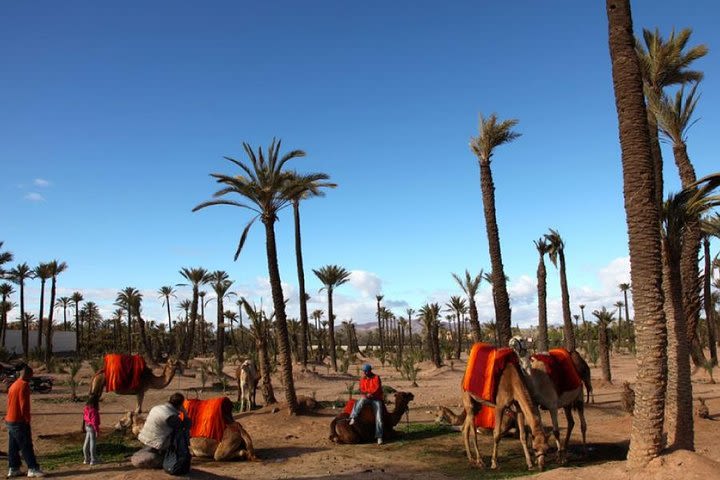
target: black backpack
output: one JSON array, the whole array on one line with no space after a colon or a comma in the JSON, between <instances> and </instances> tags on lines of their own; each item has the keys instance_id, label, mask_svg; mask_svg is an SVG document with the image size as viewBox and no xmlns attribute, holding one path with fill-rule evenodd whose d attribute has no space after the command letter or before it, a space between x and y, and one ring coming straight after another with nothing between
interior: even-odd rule
<instances>
[{"instance_id":1,"label":"black backpack","mask_svg":"<svg viewBox=\"0 0 720 480\"><path fill-rule=\"evenodd\" d=\"M189 429L184 421L178 429L173 432L170 439L170 444L163 461L163 468L166 473L177 476L186 474L190 471L191 463L191 455L189 447L190 440L189 435Z\"/></svg>"}]
</instances>

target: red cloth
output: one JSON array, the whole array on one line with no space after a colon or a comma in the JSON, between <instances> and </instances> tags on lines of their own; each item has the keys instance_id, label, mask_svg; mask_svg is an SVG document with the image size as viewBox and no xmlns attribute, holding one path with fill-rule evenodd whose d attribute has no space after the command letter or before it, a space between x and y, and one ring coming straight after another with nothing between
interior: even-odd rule
<instances>
[{"instance_id":1,"label":"red cloth","mask_svg":"<svg viewBox=\"0 0 720 480\"><path fill-rule=\"evenodd\" d=\"M118 391L133 391L140 388L142 375L146 367L144 359L141 355L115 354L106 354L104 358L105 388L107 392Z\"/></svg>"},{"instance_id":2,"label":"red cloth","mask_svg":"<svg viewBox=\"0 0 720 480\"><path fill-rule=\"evenodd\" d=\"M582 383L580 376L577 372L569 352L565 348L551 349L548 353L542 353L534 354L533 358L544 363L550 377L554 384L556 389L559 394L574 390L580 387Z\"/></svg>"},{"instance_id":3,"label":"red cloth","mask_svg":"<svg viewBox=\"0 0 720 480\"><path fill-rule=\"evenodd\" d=\"M492 345L484 343L475 343L471 350L462 384L463 390L470 392L484 400L494 403L500 376L505 367L510 363L518 363L517 357L511 348L497 348ZM490 429L494 427L495 415L494 408L483 406L475 417L475 426Z\"/></svg>"},{"instance_id":4,"label":"red cloth","mask_svg":"<svg viewBox=\"0 0 720 480\"><path fill-rule=\"evenodd\" d=\"M349 415L351 414L355 404L356 400L354 399L349 399L345 405L343 409L343 413L345 413Z\"/></svg>"},{"instance_id":5,"label":"red cloth","mask_svg":"<svg viewBox=\"0 0 720 480\"><path fill-rule=\"evenodd\" d=\"M12 384L8 390L7 399L7 413L5 419L6 422L23 422L29 424L31 420L30 399L30 390L29 383L21 378L17 378Z\"/></svg>"},{"instance_id":6,"label":"red cloth","mask_svg":"<svg viewBox=\"0 0 720 480\"><path fill-rule=\"evenodd\" d=\"M222 440L223 434L226 426L225 415L232 415L232 403L228 397L218 397L205 400L193 399L185 400L184 406L192 423L190 434L191 438L201 437L214 439L219 442Z\"/></svg>"},{"instance_id":7,"label":"red cloth","mask_svg":"<svg viewBox=\"0 0 720 480\"><path fill-rule=\"evenodd\" d=\"M372 376L368 377L363 376L360 380L359 387L361 394L368 395L374 400L383 400L383 393L381 381L379 376L373 373Z\"/></svg>"}]
</instances>

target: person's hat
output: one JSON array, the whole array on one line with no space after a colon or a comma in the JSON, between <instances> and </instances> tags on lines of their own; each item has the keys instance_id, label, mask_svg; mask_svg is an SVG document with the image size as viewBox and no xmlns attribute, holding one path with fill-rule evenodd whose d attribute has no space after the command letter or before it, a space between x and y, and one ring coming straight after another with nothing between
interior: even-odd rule
<instances>
[{"instance_id":1,"label":"person's hat","mask_svg":"<svg viewBox=\"0 0 720 480\"><path fill-rule=\"evenodd\" d=\"M372 366L369 364L367 363L362 366L362 371L366 373L372 371Z\"/></svg>"}]
</instances>

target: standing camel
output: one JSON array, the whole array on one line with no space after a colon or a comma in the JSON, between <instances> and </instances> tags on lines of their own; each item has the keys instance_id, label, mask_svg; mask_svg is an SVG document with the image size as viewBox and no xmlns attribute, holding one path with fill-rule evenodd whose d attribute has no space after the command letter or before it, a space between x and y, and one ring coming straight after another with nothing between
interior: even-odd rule
<instances>
[{"instance_id":1,"label":"standing camel","mask_svg":"<svg viewBox=\"0 0 720 480\"><path fill-rule=\"evenodd\" d=\"M572 413L573 407L577 410L581 426L583 448L586 452L586 434L587 426L584 414L583 391L583 385L580 381L578 387L564 392L559 392L549 373L545 364L534 356L531 356L523 339L515 335L508 344L516 353L520 361L521 369L525 378L534 402L546 409L550 412L553 428L553 432L558 450L557 457L559 461L564 462L566 449L575 423ZM564 442L561 445L557 414L558 408L563 408L567 421L567 430Z\"/></svg>"},{"instance_id":2,"label":"standing camel","mask_svg":"<svg viewBox=\"0 0 720 480\"><path fill-rule=\"evenodd\" d=\"M146 391L150 389L164 389L173 379L177 369L180 368L180 362L170 358L164 367L161 376L155 376L150 368L146 366L141 375L138 389L119 390L115 390L115 393L121 395L136 395L137 399L135 413L141 413L144 396ZM101 369L91 378L89 395L97 395L100 399L106 384L105 369Z\"/></svg>"}]
</instances>

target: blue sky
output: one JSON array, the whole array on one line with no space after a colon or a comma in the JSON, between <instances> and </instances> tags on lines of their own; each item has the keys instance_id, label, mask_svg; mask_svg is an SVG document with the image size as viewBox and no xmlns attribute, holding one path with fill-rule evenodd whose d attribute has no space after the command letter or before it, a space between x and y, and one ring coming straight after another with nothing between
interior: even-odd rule
<instances>
[{"instance_id":1,"label":"blue sky","mask_svg":"<svg viewBox=\"0 0 720 480\"><path fill-rule=\"evenodd\" d=\"M479 112L519 119L520 139L496 151L493 167L500 234L516 324L534 323L537 253L532 242L553 227L565 238L573 314L581 302L594 309L621 299L615 285L629 280L621 169L603 2L362 2L154 2L7 2L0 7L0 54L4 60L0 80L0 200L4 217L0 238L19 260L34 264L58 257L71 267L60 279L61 295L79 290L109 313L116 291L128 285L143 290L147 318L165 318L154 293L161 285L180 283L179 268L192 265L228 271L241 294L269 302L263 230L254 228L238 263L231 260L248 213L220 206L191 214L191 209L215 192L208 172L234 172L224 155L243 159L242 141L267 147L273 136L282 137L284 149L304 149L308 155L293 164L298 170L327 172L340 187L302 205L304 252L311 309L324 308L325 300L310 269L334 263L353 271L352 283L337 290L339 320L372 321L375 294L382 292L398 312L459 293L449 273L489 268L477 162L467 145L477 132ZM689 153L699 175L717 170L714 133L720 129L720 69L716 60L718 4L711 1L646 1L633 3L635 29L659 27L666 36L672 28L693 27L692 44L707 43L711 55L695 64L706 75L696 116L701 119L689 132ZM285 211L277 226L281 274L291 299L289 314L298 312L291 211ZM561 322L556 270L549 268L550 322ZM666 144L666 188L678 189L677 172ZM481 321L493 317L488 285L480 287ZM31 309L38 288L30 285Z\"/></svg>"}]
</instances>

